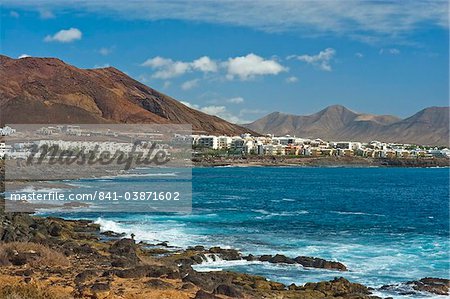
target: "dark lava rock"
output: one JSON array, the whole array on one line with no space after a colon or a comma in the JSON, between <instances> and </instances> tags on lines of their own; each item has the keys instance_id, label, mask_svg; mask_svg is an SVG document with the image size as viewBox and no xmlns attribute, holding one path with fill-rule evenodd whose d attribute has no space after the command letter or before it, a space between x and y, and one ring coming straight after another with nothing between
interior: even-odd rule
<instances>
[{"instance_id":1,"label":"dark lava rock","mask_svg":"<svg viewBox=\"0 0 450 299\"><path fill-rule=\"evenodd\" d=\"M347 271L347 269L345 265L339 262L329 261L319 258L309 257L303 256L299 256L294 259L296 263L300 264L305 267L319 268L326 269L330 269L342 271Z\"/></svg>"},{"instance_id":2,"label":"dark lava rock","mask_svg":"<svg viewBox=\"0 0 450 299\"><path fill-rule=\"evenodd\" d=\"M217 254L221 259L226 260L239 260L241 259L241 255L237 250L233 249L223 249L219 247L211 247L209 250L210 253Z\"/></svg>"},{"instance_id":3,"label":"dark lava rock","mask_svg":"<svg viewBox=\"0 0 450 299\"><path fill-rule=\"evenodd\" d=\"M295 264L296 262L292 259L285 256L284 255L276 254L276 255L268 260L269 263L280 263L291 264Z\"/></svg>"},{"instance_id":4,"label":"dark lava rock","mask_svg":"<svg viewBox=\"0 0 450 299\"><path fill-rule=\"evenodd\" d=\"M90 288L93 293L104 292L108 291L110 290L110 286L109 283L94 283Z\"/></svg>"},{"instance_id":5,"label":"dark lava rock","mask_svg":"<svg viewBox=\"0 0 450 299\"><path fill-rule=\"evenodd\" d=\"M225 284L221 284L217 286L214 291L214 294L225 295L229 297L236 298L242 298L243 296L241 292L235 287L231 285Z\"/></svg>"},{"instance_id":6,"label":"dark lava rock","mask_svg":"<svg viewBox=\"0 0 450 299\"><path fill-rule=\"evenodd\" d=\"M14 275L28 277L28 276L32 276L34 273L33 269L26 269L24 270L19 270L14 272Z\"/></svg>"},{"instance_id":7,"label":"dark lava rock","mask_svg":"<svg viewBox=\"0 0 450 299\"><path fill-rule=\"evenodd\" d=\"M112 244L109 250L110 253L119 256L132 257L136 257L137 246L134 239L124 238L117 241Z\"/></svg>"},{"instance_id":8,"label":"dark lava rock","mask_svg":"<svg viewBox=\"0 0 450 299\"><path fill-rule=\"evenodd\" d=\"M127 234L123 233L118 233L111 231L103 231L105 232L101 232L100 234L106 236L106 237L117 238L123 237Z\"/></svg>"},{"instance_id":9,"label":"dark lava rock","mask_svg":"<svg viewBox=\"0 0 450 299\"><path fill-rule=\"evenodd\" d=\"M57 223L52 223L49 228L49 234L54 237L60 237L63 229L61 225Z\"/></svg>"},{"instance_id":10,"label":"dark lava rock","mask_svg":"<svg viewBox=\"0 0 450 299\"><path fill-rule=\"evenodd\" d=\"M199 290L196 294L194 298L195 299L221 299L213 294L207 292L203 290Z\"/></svg>"},{"instance_id":11,"label":"dark lava rock","mask_svg":"<svg viewBox=\"0 0 450 299\"><path fill-rule=\"evenodd\" d=\"M75 276L75 281L77 284L82 283L86 281L94 278L97 277L98 274L97 271L93 270L86 270L82 272L81 272Z\"/></svg>"},{"instance_id":12,"label":"dark lava rock","mask_svg":"<svg viewBox=\"0 0 450 299\"><path fill-rule=\"evenodd\" d=\"M244 260L251 261L256 261L257 259L258 258L251 254L248 255L243 257Z\"/></svg>"},{"instance_id":13,"label":"dark lava rock","mask_svg":"<svg viewBox=\"0 0 450 299\"><path fill-rule=\"evenodd\" d=\"M21 266L27 264L29 261L27 255L26 255L22 253L18 253L18 254L13 255L10 257L9 258L10 263L15 266Z\"/></svg>"},{"instance_id":14,"label":"dark lava rock","mask_svg":"<svg viewBox=\"0 0 450 299\"><path fill-rule=\"evenodd\" d=\"M427 278L423 278L418 281L408 282L408 284L412 284L413 285L413 289L419 291L423 291L438 295L449 295L450 281L449 279L445 279L437 278L425 277Z\"/></svg>"},{"instance_id":15,"label":"dark lava rock","mask_svg":"<svg viewBox=\"0 0 450 299\"><path fill-rule=\"evenodd\" d=\"M268 262L272 257L272 255L262 255L259 257L259 261L264 262Z\"/></svg>"},{"instance_id":16,"label":"dark lava rock","mask_svg":"<svg viewBox=\"0 0 450 299\"><path fill-rule=\"evenodd\" d=\"M118 258L114 258L111 262L111 264L113 267L126 268L135 266L139 262L134 259L130 259L123 257L116 257Z\"/></svg>"},{"instance_id":17,"label":"dark lava rock","mask_svg":"<svg viewBox=\"0 0 450 299\"><path fill-rule=\"evenodd\" d=\"M190 257L190 259L194 262L192 263L190 264L200 264L206 259L204 255L205 254L197 254Z\"/></svg>"},{"instance_id":18,"label":"dark lava rock","mask_svg":"<svg viewBox=\"0 0 450 299\"><path fill-rule=\"evenodd\" d=\"M217 285L222 284L231 284L231 277L227 277L219 274L220 273L207 273L199 272L191 270L183 275L182 282L189 282L201 288L210 292L214 290Z\"/></svg>"},{"instance_id":19,"label":"dark lava rock","mask_svg":"<svg viewBox=\"0 0 450 299\"><path fill-rule=\"evenodd\" d=\"M150 279L146 284L148 287L156 289L174 289L174 285L168 282L158 279Z\"/></svg>"},{"instance_id":20,"label":"dark lava rock","mask_svg":"<svg viewBox=\"0 0 450 299\"><path fill-rule=\"evenodd\" d=\"M153 277L153 278L166 277L172 279L179 278L180 275L177 269L173 269L165 266L147 265L142 265L127 269L121 270L117 270L113 272L120 278L132 278Z\"/></svg>"},{"instance_id":21,"label":"dark lava rock","mask_svg":"<svg viewBox=\"0 0 450 299\"><path fill-rule=\"evenodd\" d=\"M96 254L98 253L96 249L92 248L89 244L84 244L80 245L75 245L72 249L73 253L78 254L82 254L87 255Z\"/></svg>"},{"instance_id":22,"label":"dark lava rock","mask_svg":"<svg viewBox=\"0 0 450 299\"><path fill-rule=\"evenodd\" d=\"M367 287L363 285L349 282L346 278L340 277L341 278L336 278L331 281L324 281L316 283L307 283L302 287L300 287L301 290L305 290L318 291L324 294L326 298L331 297L356 298L366 298L363 296L371 294Z\"/></svg>"},{"instance_id":23,"label":"dark lava rock","mask_svg":"<svg viewBox=\"0 0 450 299\"><path fill-rule=\"evenodd\" d=\"M196 287L195 286L195 285L189 282L187 283L183 283L183 285L181 287L182 290L190 290Z\"/></svg>"},{"instance_id":24,"label":"dark lava rock","mask_svg":"<svg viewBox=\"0 0 450 299\"><path fill-rule=\"evenodd\" d=\"M192 247L190 246L186 249L189 251L205 251L205 247L203 246L197 245L199 246L196 246Z\"/></svg>"}]
</instances>

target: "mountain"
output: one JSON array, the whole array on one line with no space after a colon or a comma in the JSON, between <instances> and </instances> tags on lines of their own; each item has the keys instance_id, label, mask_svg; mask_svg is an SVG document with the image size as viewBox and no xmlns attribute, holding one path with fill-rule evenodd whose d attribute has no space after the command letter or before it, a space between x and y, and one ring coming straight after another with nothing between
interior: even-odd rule
<instances>
[{"instance_id":1,"label":"mountain","mask_svg":"<svg viewBox=\"0 0 450 299\"><path fill-rule=\"evenodd\" d=\"M124 73L113 67L97 69L80 69L53 58L37 58L31 57L15 59L0 55L0 102L0 124L13 123L144 123L173 124L192 124L193 132L231 135L245 133L248 129L228 122L217 117L206 114L186 106L172 98L157 91L131 78Z\"/></svg>"},{"instance_id":2,"label":"mountain","mask_svg":"<svg viewBox=\"0 0 450 299\"><path fill-rule=\"evenodd\" d=\"M259 133L271 133L277 135L292 135L304 137L322 138L328 140L354 140L366 142L374 140L435 145L449 145L449 107L432 107L424 109L412 116L403 120L397 117L389 115L377 115L357 113L339 105L334 105L326 108L314 114L305 116L287 114L275 112L244 126Z\"/></svg>"}]
</instances>

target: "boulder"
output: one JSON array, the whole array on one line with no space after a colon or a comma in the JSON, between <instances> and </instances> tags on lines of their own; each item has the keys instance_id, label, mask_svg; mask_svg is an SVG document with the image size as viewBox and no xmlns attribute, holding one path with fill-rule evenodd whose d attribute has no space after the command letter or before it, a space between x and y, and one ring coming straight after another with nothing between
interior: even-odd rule
<instances>
[{"instance_id":1,"label":"boulder","mask_svg":"<svg viewBox=\"0 0 450 299\"><path fill-rule=\"evenodd\" d=\"M75 277L75 281L77 284L82 283L86 282L84 281L90 280L98 276L98 272L94 270L85 270L85 271L78 273Z\"/></svg>"},{"instance_id":2,"label":"boulder","mask_svg":"<svg viewBox=\"0 0 450 299\"><path fill-rule=\"evenodd\" d=\"M336 270L343 271L347 271L347 269L345 265L339 262L329 261L328 261L324 259L311 257L302 256L298 256L293 260L297 263L300 264L305 267L318 268Z\"/></svg>"},{"instance_id":3,"label":"boulder","mask_svg":"<svg viewBox=\"0 0 450 299\"><path fill-rule=\"evenodd\" d=\"M268 262L272 257L272 255L262 255L259 257L259 261L264 262Z\"/></svg>"},{"instance_id":4,"label":"boulder","mask_svg":"<svg viewBox=\"0 0 450 299\"><path fill-rule=\"evenodd\" d=\"M294 264L297 262L292 259L280 254L276 254L276 255L269 259L268 262L271 263L281 263L290 264Z\"/></svg>"},{"instance_id":5,"label":"boulder","mask_svg":"<svg viewBox=\"0 0 450 299\"><path fill-rule=\"evenodd\" d=\"M209 250L210 253L217 254L221 259L226 260L240 260L242 256L241 255L237 250L233 249L223 249L219 247L211 247Z\"/></svg>"},{"instance_id":6,"label":"boulder","mask_svg":"<svg viewBox=\"0 0 450 299\"><path fill-rule=\"evenodd\" d=\"M449 295L450 281L449 279L435 278L427 277L421 279L417 281L408 282L408 284L412 285L414 290L419 291L426 292L438 295Z\"/></svg>"},{"instance_id":7,"label":"boulder","mask_svg":"<svg viewBox=\"0 0 450 299\"><path fill-rule=\"evenodd\" d=\"M195 299L220 299L220 297L218 297L213 294L207 292L203 290L199 290L196 294L194 298Z\"/></svg>"},{"instance_id":8,"label":"boulder","mask_svg":"<svg viewBox=\"0 0 450 299\"><path fill-rule=\"evenodd\" d=\"M111 231L103 231L105 232L101 232L100 234L105 236L107 237L114 238L118 238L123 237L127 234L123 233L118 233Z\"/></svg>"},{"instance_id":9,"label":"boulder","mask_svg":"<svg viewBox=\"0 0 450 299\"><path fill-rule=\"evenodd\" d=\"M371 293L368 288L363 285L349 282L346 278L340 277L341 278L336 278L331 281L324 281L316 283L307 283L302 287L300 287L300 290L305 291L318 291L324 294L326 298L330 297L357 298L365 298L364 296L372 294Z\"/></svg>"},{"instance_id":10,"label":"boulder","mask_svg":"<svg viewBox=\"0 0 450 299\"><path fill-rule=\"evenodd\" d=\"M158 279L151 279L145 284L149 287L155 289L174 289L174 285L168 282Z\"/></svg>"},{"instance_id":11,"label":"boulder","mask_svg":"<svg viewBox=\"0 0 450 299\"><path fill-rule=\"evenodd\" d=\"M257 259L258 258L251 254L248 255L243 257L244 260L251 261L256 261Z\"/></svg>"},{"instance_id":12,"label":"boulder","mask_svg":"<svg viewBox=\"0 0 450 299\"><path fill-rule=\"evenodd\" d=\"M123 278L135 278L150 277L155 278L164 277L174 279L181 277L177 269L170 268L165 266L151 265L141 265L136 267L120 270L115 270L114 272L118 277Z\"/></svg>"},{"instance_id":13,"label":"boulder","mask_svg":"<svg viewBox=\"0 0 450 299\"><path fill-rule=\"evenodd\" d=\"M223 295L234 298L242 298L243 296L241 292L237 289L237 287L227 284L219 284L214 290L213 294Z\"/></svg>"}]
</instances>

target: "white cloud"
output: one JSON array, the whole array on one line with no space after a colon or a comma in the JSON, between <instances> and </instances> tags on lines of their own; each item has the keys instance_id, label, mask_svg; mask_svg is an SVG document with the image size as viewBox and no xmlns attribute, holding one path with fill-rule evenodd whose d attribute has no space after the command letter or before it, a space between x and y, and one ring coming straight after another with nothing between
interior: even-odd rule
<instances>
[{"instance_id":1,"label":"white cloud","mask_svg":"<svg viewBox=\"0 0 450 299\"><path fill-rule=\"evenodd\" d=\"M180 76L186 73L193 71L199 71L204 73L213 72L217 72L217 64L208 57L204 56L191 62L175 61L169 58L157 56L158 57L150 58L140 65L152 68L157 71L153 75L154 78L163 79L167 79Z\"/></svg>"},{"instance_id":2,"label":"white cloud","mask_svg":"<svg viewBox=\"0 0 450 299\"><path fill-rule=\"evenodd\" d=\"M179 61L174 61L170 59L158 56L147 60L141 65L157 70L153 75L154 78L163 79L167 79L179 76L189 72L191 67L190 64L185 62Z\"/></svg>"},{"instance_id":3,"label":"white cloud","mask_svg":"<svg viewBox=\"0 0 450 299\"><path fill-rule=\"evenodd\" d=\"M216 72L218 68L217 63L209 58L208 56L204 56L200 58L193 61L191 64L194 70L195 69L204 72Z\"/></svg>"},{"instance_id":4,"label":"white cloud","mask_svg":"<svg viewBox=\"0 0 450 299\"><path fill-rule=\"evenodd\" d=\"M18 59L30 57L32 56L27 54L23 54L19 56L18 55Z\"/></svg>"},{"instance_id":5,"label":"white cloud","mask_svg":"<svg viewBox=\"0 0 450 299\"><path fill-rule=\"evenodd\" d=\"M163 85L163 89L166 89L170 87L171 86L171 82L169 81L165 81Z\"/></svg>"},{"instance_id":6,"label":"white cloud","mask_svg":"<svg viewBox=\"0 0 450 299\"><path fill-rule=\"evenodd\" d=\"M268 75L275 75L288 69L274 60L267 60L252 53L245 56L230 58L226 61L222 62L213 60L207 56L201 57L190 62L180 61L176 61L171 59L158 56L148 59L140 65L154 69L155 71L152 77L159 79L167 79L177 77L187 73L196 71L204 73L216 73L220 71L225 71L226 78L230 80L236 78L243 80L251 79L257 76Z\"/></svg>"},{"instance_id":7,"label":"white cloud","mask_svg":"<svg viewBox=\"0 0 450 299\"><path fill-rule=\"evenodd\" d=\"M399 50L395 48L383 49L384 48L380 49L379 54L381 55L385 54L394 55L399 55L401 53L400 50Z\"/></svg>"},{"instance_id":8,"label":"white cloud","mask_svg":"<svg viewBox=\"0 0 450 299\"><path fill-rule=\"evenodd\" d=\"M181 101L183 104L191 108L198 110L207 114L214 115L221 118L226 120L232 123L242 124L243 123L247 123L251 122L247 120L242 118L242 113L238 113L238 115L234 114L229 111L228 110L226 106L221 105L217 105L201 106L187 102Z\"/></svg>"},{"instance_id":9,"label":"white cloud","mask_svg":"<svg viewBox=\"0 0 450 299\"><path fill-rule=\"evenodd\" d=\"M293 76L286 78L286 82L289 83L293 83L298 82L298 78L294 76Z\"/></svg>"},{"instance_id":10,"label":"white cloud","mask_svg":"<svg viewBox=\"0 0 450 299\"><path fill-rule=\"evenodd\" d=\"M235 104L239 104L244 102L244 98L240 97L232 97L234 98L230 98L226 100L226 102Z\"/></svg>"},{"instance_id":11,"label":"white cloud","mask_svg":"<svg viewBox=\"0 0 450 299\"><path fill-rule=\"evenodd\" d=\"M356 55L355 56L358 58L363 58L364 56L362 53L358 52L354 54Z\"/></svg>"},{"instance_id":12,"label":"white cloud","mask_svg":"<svg viewBox=\"0 0 450 299\"><path fill-rule=\"evenodd\" d=\"M315 55L293 55L288 57L288 59L294 58L300 61L302 61L315 66L322 70L327 71L332 71L332 68L330 63L334 56L335 56L336 52L333 48L328 48L324 50Z\"/></svg>"},{"instance_id":13,"label":"white cloud","mask_svg":"<svg viewBox=\"0 0 450 299\"><path fill-rule=\"evenodd\" d=\"M98 50L98 51L101 55L106 56L112 53L113 49L112 47L103 47Z\"/></svg>"},{"instance_id":14,"label":"white cloud","mask_svg":"<svg viewBox=\"0 0 450 299\"><path fill-rule=\"evenodd\" d=\"M57 10L64 10L71 6L80 10L93 11L107 14L112 13L126 18L150 20L176 19L189 21L215 23L249 27L268 32L299 32L305 34L337 34L370 42L385 38L400 39L414 31L423 28L424 24L448 28L448 0L438 0L408 1L406 6L404 1L363 1L357 0L335 1L253 1L231 0L201 1L180 0L176 1L155 0L151 1L132 1L112 0L108 1L94 0L74 0L70 1L40 0L39 5L48 9ZM29 0L3 0L3 4L15 7L22 7L35 8L35 1Z\"/></svg>"},{"instance_id":15,"label":"white cloud","mask_svg":"<svg viewBox=\"0 0 450 299\"><path fill-rule=\"evenodd\" d=\"M47 35L44 40L44 41L48 42L52 42L54 41L63 43L67 43L82 39L82 33L79 29L75 28L71 28L66 30L61 30L56 33L53 35Z\"/></svg>"},{"instance_id":16,"label":"white cloud","mask_svg":"<svg viewBox=\"0 0 450 299\"><path fill-rule=\"evenodd\" d=\"M198 86L199 79L198 81L198 79L195 79L191 80L184 82L181 86L182 89L185 90L189 90L194 88Z\"/></svg>"},{"instance_id":17,"label":"white cloud","mask_svg":"<svg viewBox=\"0 0 450 299\"><path fill-rule=\"evenodd\" d=\"M224 65L227 69L227 79L233 79L237 77L242 80L246 80L254 78L255 76L268 75L276 75L280 73L289 70L274 60L267 60L257 55L250 53L249 55L232 58L229 58L227 62L224 62Z\"/></svg>"}]
</instances>

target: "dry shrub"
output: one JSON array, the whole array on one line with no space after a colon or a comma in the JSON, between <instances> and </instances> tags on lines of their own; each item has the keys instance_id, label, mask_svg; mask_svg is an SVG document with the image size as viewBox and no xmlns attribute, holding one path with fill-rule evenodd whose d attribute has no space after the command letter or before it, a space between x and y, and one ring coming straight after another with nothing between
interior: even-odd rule
<instances>
[{"instance_id":1,"label":"dry shrub","mask_svg":"<svg viewBox=\"0 0 450 299\"><path fill-rule=\"evenodd\" d=\"M70 265L70 263L66 256L44 245L36 243L28 242L12 242L8 243L4 243L0 244L0 266L12 265L11 264L9 259L18 253L33 254L34 258L29 260L28 264L35 267L44 266L54 267L55 266L60 266L65 267Z\"/></svg>"},{"instance_id":2,"label":"dry shrub","mask_svg":"<svg viewBox=\"0 0 450 299\"><path fill-rule=\"evenodd\" d=\"M34 284L12 284L10 285L3 285L0 290L0 298L9 299L32 299L30 298L37 299L58 299L58 296L46 288L41 288Z\"/></svg>"}]
</instances>

